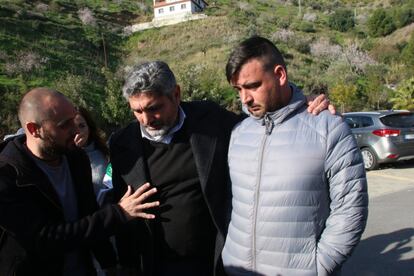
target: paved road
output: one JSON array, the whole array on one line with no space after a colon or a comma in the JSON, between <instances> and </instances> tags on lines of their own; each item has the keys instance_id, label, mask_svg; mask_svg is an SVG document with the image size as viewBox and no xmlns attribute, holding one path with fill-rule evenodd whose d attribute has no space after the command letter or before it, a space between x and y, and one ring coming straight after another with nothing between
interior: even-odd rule
<instances>
[{"instance_id":1,"label":"paved road","mask_svg":"<svg viewBox=\"0 0 414 276\"><path fill-rule=\"evenodd\" d=\"M380 170L374 171L368 173L368 185L370 202L368 224L361 241L350 260L348 260L343 269L343 276L414 276L414 162L392 166L384 167Z\"/></svg>"}]
</instances>

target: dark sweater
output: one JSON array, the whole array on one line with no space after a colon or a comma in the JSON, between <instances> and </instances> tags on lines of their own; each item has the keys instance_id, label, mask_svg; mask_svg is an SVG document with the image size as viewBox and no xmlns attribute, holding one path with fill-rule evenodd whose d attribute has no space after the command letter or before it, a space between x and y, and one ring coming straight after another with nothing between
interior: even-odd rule
<instances>
[{"instance_id":1,"label":"dark sweater","mask_svg":"<svg viewBox=\"0 0 414 276\"><path fill-rule=\"evenodd\" d=\"M162 262L177 259L197 258L203 256L213 256L216 231L214 226L202 193L196 166L184 125L182 129L177 133L170 144L166 144L151 142L145 139L144 145L145 155L146 155L152 184L157 187L160 204L156 215L157 219L154 223L155 245L156 258Z\"/></svg>"}]
</instances>

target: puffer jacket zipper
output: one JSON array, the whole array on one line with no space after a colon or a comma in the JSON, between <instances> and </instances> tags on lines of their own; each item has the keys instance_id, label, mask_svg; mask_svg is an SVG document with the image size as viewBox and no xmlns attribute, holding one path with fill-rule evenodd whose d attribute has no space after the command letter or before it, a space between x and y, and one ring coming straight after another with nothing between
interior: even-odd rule
<instances>
[{"instance_id":1,"label":"puffer jacket zipper","mask_svg":"<svg viewBox=\"0 0 414 276\"><path fill-rule=\"evenodd\" d=\"M262 139L260 147L259 158L259 163L258 170L257 179L255 187L255 196L253 208L253 213L252 244L252 264L251 266L254 272L256 269L256 236L257 220L257 216L259 200L260 187L262 175L262 168L264 151L267 139L271 134L274 127L274 123L271 117L267 114L263 117L262 126L265 126L265 133Z\"/></svg>"}]
</instances>

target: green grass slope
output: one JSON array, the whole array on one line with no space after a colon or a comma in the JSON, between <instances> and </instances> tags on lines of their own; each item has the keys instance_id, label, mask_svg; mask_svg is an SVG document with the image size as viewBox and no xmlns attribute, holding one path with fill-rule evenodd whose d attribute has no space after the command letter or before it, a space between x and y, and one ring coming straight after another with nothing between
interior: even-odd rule
<instances>
[{"instance_id":1,"label":"green grass slope","mask_svg":"<svg viewBox=\"0 0 414 276\"><path fill-rule=\"evenodd\" d=\"M0 136L15 130L17 126L16 107L22 93L33 87L40 86L54 87L66 94L77 104L90 108L103 127L121 125L131 118L127 106L119 94L126 68L143 61L156 59L167 61L175 72L182 88L184 100L211 99L233 110L239 110L237 95L226 82L224 72L226 60L233 46L242 40L255 34L264 36L275 42L282 52L287 62L290 79L309 93L329 92L331 100L343 111L382 108L390 108L404 97L412 98L411 91L404 88L400 95L388 87L397 87L414 76L414 43L412 23L414 19L414 0L364 1L346 1L248 0L244 1L226 0L208 1L209 5L206 11L208 18L139 32L126 37L122 33L123 27L134 23L152 20L152 0L146 0L54 0L44 1L2 0L0 4Z\"/></svg>"}]
</instances>

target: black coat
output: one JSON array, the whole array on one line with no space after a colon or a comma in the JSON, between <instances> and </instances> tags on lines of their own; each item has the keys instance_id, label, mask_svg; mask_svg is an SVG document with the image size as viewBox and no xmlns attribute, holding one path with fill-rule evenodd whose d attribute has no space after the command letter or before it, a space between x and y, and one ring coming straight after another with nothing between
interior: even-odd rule
<instances>
[{"instance_id":1,"label":"black coat","mask_svg":"<svg viewBox=\"0 0 414 276\"><path fill-rule=\"evenodd\" d=\"M214 269L216 276L224 273L220 255L223 248L227 230L231 208L231 189L229 183L227 156L229 140L232 128L242 118L221 108L216 104L208 102L180 103L186 115L185 123L190 139L190 143L198 173L202 191L217 232L216 236ZM143 140L138 122L134 122L112 136L110 143L111 160L113 171L112 175L115 195L117 201L126 190L126 183L136 189L149 180L147 165L143 152ZM123 233L117 237L117 246L121 264L128 266L138 266L142 275L151 275L154 266L153 261L153 238L148 221L141 220L130 223L129 227L125 228Z\"/></svg>"},{"instance_id":2,"label":"black coat","mask_svg":"<svg viewBox=\"0 0 414 276\"><path fill-rule=\"evenodd\" d=\"M104 268L116 264L115 254L111 245L106 238L115 232L116 227L124 222L125 218L118 206L110 205L97 212L97 205L92 185L89 159L82 150L76 150L66 155L71 173L77 199L79 220L72 223L65 222L63 211L58 197L52 185L42 170L38 168L24 147L25 136L23 135L1 145L0 162L0 275L62 275L64 253L75 248L80 250L83 258L90 259L90 250L93 250L95 256ZM91 261L89 268L91 275L95 274Z\"/></svg>"}]
</instances>

